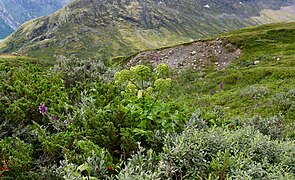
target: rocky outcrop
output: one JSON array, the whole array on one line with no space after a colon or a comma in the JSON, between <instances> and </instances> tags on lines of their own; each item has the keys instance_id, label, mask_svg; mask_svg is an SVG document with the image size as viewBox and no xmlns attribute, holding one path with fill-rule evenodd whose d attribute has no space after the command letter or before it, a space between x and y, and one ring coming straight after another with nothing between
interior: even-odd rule
<instances>
[{"instance_id":1,"label":"rocky outcrop","mask_svg":"<svg viewBox=\"0 0 295 180\"><path fill-rule=\"evenodd\" d=\"M151 50L144 52L140 53L134 57L128 62L126 66L129 67L139 64L152 65L156 65L160 63L164 63L169 65L173 69L191 69L200 71L206 68L213 68L217 70L221 70L225 68L238 58L242 51L227 41L223 39L215 39L217 40L205 41L198 41L187 44L163 49L159 50Z\"/></svg>"}]
</instances>

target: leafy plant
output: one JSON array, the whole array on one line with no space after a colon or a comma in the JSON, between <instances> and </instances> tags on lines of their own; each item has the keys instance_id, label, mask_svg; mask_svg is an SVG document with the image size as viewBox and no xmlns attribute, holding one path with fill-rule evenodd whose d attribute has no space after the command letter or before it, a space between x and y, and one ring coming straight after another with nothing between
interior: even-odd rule
<instances>
[{"instance_id":1,"label":"leafy plant","mask_svg":"<svg viewBox=\"0 0 295 180\"><path fill-rule=\"evenodd\" d=\"M32 156L33 152L32 145L28 144L27 144L18 138L7 137L9 138L0 139L0 157L1 161L0 166L1 167L0 176L7 175L11 176L12 177L16 177L20 175L21 173L25 172L31 168L33 164L32 160Z\"/></svg>"}]
</instances>

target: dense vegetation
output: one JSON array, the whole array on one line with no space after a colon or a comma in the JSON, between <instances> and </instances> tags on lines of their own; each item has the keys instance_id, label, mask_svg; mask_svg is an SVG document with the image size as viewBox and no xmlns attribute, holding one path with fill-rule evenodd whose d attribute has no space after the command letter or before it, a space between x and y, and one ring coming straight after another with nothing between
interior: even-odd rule
<instances>
[{"instance_id":1,"label":"dense vegetation","mask_svg":"<svg viewBox=\"0 0 295 180\"><path fill-rule=\"evenodd\" d=\"M61 57L54 65L47 64L40 60L21 57L16 58L0 57L0 139L0 176L4 179L294 179L295 167L294 111L295 105L294 60L294 29L291 23L277 29L278 25L250 28L224 35L226 39L241 48L244 54L226 70L216 71L209 67L202 72L198 72L189 69L179 73L171 70L167 65L161 64L154 67L139 65L126 69L116 69L101 56L88 60Z\"/></svg>"}]
</instances>

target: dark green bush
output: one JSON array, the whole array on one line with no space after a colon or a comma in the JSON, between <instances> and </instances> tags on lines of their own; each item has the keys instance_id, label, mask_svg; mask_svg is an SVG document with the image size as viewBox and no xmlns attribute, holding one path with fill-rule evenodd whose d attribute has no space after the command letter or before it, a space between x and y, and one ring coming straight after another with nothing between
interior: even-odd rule
<instances>
[{"instance_id":1,"label":"dark green bush","mask_svg":"<svg viewBox=\"0 0 295 180\"><path fill-rule=\"evenodd\" d=\"M39 107L40 103L44 103L48 107L51 114L62 114L65 110L66 103L69 103L68 97L65 90L62 78L59 74L51 74L44 70L38 65L27 62L17 61L18 65L16 66L12 66L7 62L0 62L0 78L5 80L0 82L0 111L1 115L0 118L2 129L2 135L8 135L17 129L20 129L34 121L45 125L49 123L49 119L42 115L39 111Z\"/></svg>"},{"instance_id":2,"label":"dark green bush","mask_svg":"<svg viewBox=\"0 0 295 180\"><path fill-rule=\"evenodd\" d=\"M0 176L6 176L17 177L21 175L22 173L30 171L31 167L33 166L32 157L33 152L32 145L28 144L27 144L18 138L16 138L9 137L1 140L0 141L0 166L2 170L0 170Z\"/></svg>"}]
</instances>

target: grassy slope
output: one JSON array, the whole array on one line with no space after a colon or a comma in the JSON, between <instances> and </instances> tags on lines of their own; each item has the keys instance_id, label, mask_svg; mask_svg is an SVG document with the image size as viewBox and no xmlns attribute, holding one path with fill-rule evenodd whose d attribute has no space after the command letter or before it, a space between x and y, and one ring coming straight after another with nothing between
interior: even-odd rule
<instances>
[{"instance_id":1,"label":"grassy slope","mask_svg":"<svg viewBox=\"0 0 295 180\"><path fill-rule=\"evenodd\" d=\"M285 119L290 122L294 122L295 115L294 110L295 99L292 95L274 101L275 97L278 97L277 93L282 93L286 95L290 90L295 89L295 30L295 23L290 23L286 24L279 24L265 25L256 27L252 27L231 32L222 35L221 37L228 39L230 42L235 44L242 49L242 56L226 70L218 71L214 71L208 69L207 73L202 72L196 73L189 71L185 72L178 78L178 82L172 91L178 94L185 94L180 100L185 104L194 108L201 106L210 111L217 111L217 107L221 107L223 116L228 117L234 117L237 115L243 118L251 117L256 114L266 117L280 114L284 115ZM219 81L223 82L224 89L219 91ZM209 93L211 88L215 94L211 97ZM259 61L259 64L253 65L254 61ZM259 95L265 92L269 92L263 95ZM254 93L258 90L260 93ZM256 94L256 99L253 98Z\"/></svg>"}]
</instances>

